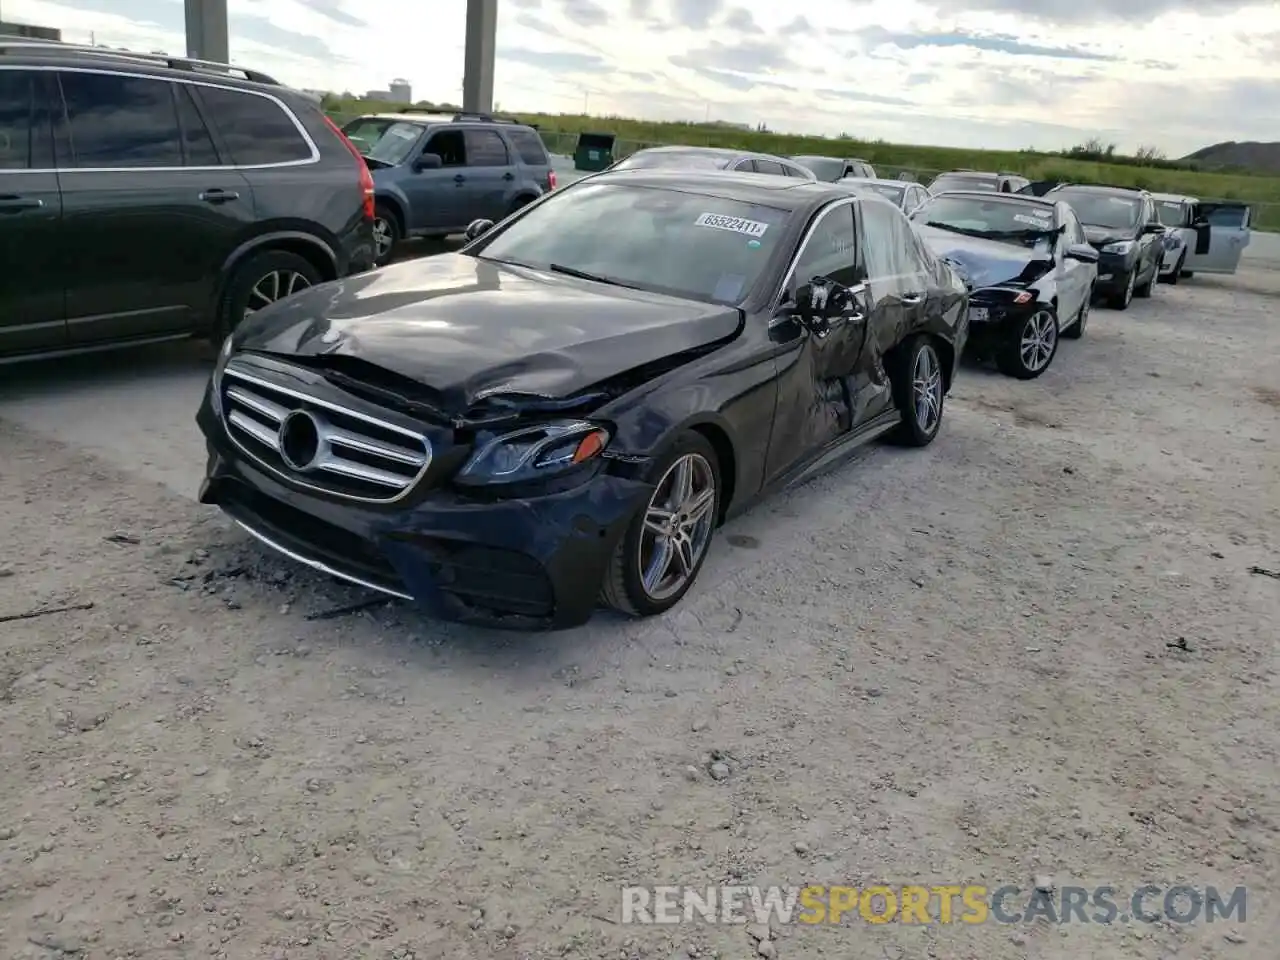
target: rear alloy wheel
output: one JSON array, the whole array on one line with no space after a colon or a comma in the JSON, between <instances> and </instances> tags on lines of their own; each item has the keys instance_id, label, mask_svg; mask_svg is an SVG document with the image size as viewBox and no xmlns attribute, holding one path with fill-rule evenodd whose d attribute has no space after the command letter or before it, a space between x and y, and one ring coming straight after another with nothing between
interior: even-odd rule
<instances>
[{"instance_id":1,"label":"rear alloy wheel","mask_svg":"<svg viewBox=\"0 0 1280 960\"><path fill-rule=\"evenodd\" d=\"M901 355L901 365L891 375L895 402L902 417L902 422L893 433L890 439L904 446L925 447L938 435L942 419L945 393L945 375L939 354L933 342L927 336L918 336L905 344Z\"/></svg>"},{"instance_id":2,"label":"rear alloy wheel","mask_svg":"<svg viewBox=\"0 0 1280 960\"><path fill-rule=\"evenodd\" d=\"M1137 266L1125 277L1125 285L1121 293L1112 295L1108 301L1109 306L1117 310L1124 310L1128 308L1134 298L1137 270Z\"/></svg>"},{"instance_id":3,"label":"rear alloy wheel","mask_svg":"<svg viewBox=\"0 0 1280 960\"><path fill-rule=\"evenodd\" d=\"M270 250L250 257L234 269L220 310L217 333L223 339L241 322L263 308L321 282L322 278L314 265L299 255L285 250Z\"/></svg>"},{"instance_id":4,"label":"rear alloy wheel","mask_svg":"<svg viewBox=\"0 0 1280 960\"><path fill-rule=\"evenodd\" d=\"M1092 286L1077 316L1076 322L1072 326L1061 332L1061 338L1078 339L1083 338L1089 317L1093 298L1093 290Z\"/></svg>"},{"instance_id":5,"label":"rear alloy wheel","mask_svg":"<svg viewBox=\"0 0 1280 960\"><path fill-rule=\"evenodd\" d=\"M997 365L1002 373L1023 380L1035 379L1047 370L1057 350L1059 329L1056 315L1051 309L1045 308L1032 313L1001 346L997 354Z\"/></svg>"},{"instance_id":6,"label":"rear alloy wheel","mask_svg":"<svg viewBox=\"0 0 1280 960\"><path fill-rule=\"evenodd\" d=\"M706 557L719 518L720 480L716 455L708 440L692 430L682 434L651 475L656 478L653 491L644 508L633 519L612 558L602 591L602 599L617 610L636 616L651 616L664 612L677 604L693 584Z\"/></svg>"},{"instance_id":7,"label":"rear alloy wheel","mask_svg":"<svg viewBox=\"0 0 1280 960\"><path fill-rule=\"evenodd\" d=\"M393 210L380 202L376 207L373 223L374 265L380 267L388 262L401 238L401 231L398 218Z\"/></svg>"}]
</instances>

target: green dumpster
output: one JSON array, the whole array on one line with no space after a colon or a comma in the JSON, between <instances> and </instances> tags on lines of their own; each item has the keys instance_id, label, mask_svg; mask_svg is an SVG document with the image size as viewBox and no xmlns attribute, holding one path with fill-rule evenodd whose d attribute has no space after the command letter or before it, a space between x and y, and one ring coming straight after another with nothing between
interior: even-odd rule
<instances>
[{"instance_id":1,"label":"green dumpster","mask_svg":"<svg viewBox=\"0 0 1280 960\"><path fill-rule=\"evenodd\" d=\"M613 164L616 135L604 133L581 133L578 139L574 155L575 170L590 172L602 171Z\"/></svg>"}]
</instances>

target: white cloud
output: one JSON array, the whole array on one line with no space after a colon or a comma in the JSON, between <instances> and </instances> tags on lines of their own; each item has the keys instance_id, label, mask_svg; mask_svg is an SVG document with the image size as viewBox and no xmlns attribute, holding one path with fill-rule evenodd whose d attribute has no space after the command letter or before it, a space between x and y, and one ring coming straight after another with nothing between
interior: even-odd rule
<instances>
[{"instance_id":1,"label":"white cloud","mask_svg":"<svg viewBox=\"0 0 1280 960\"><path fill-rule=\"evenodd\" d=\"M829 0L797 24L795 7L762 0L500 0L499 57L494 95L504 109L612 113L661 119L761 121L776 129L945 145L1058 148L1097 134L1126 148L1152 143L1177 156L1213 141L1274 138L1280 98L1280 4L1244 6L1242 0L1209 0L1213 15L1197 16L1189 0L1129 0L1130 8L1157 7L1165 11L1149 23L1122 24L1104 13L1090 20L1089 10L1109 5L1083 0ZM404 76L418 98L457 101L461 94L466 3L456 0L230 0L232 58L298 86L364 92ZM182 0L2 0L6 18L61 27L68 40L183 52ZM681 25L702 20L709 26L696 30Z\"/></svg>"}]
</instances>

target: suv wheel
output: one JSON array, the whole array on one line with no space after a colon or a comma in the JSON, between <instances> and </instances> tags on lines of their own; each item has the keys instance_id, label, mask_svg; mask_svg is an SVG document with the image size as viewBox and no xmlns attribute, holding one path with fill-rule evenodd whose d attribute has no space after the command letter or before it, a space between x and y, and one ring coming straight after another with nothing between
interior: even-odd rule
<instances>
[{"instance_id":1,"label":"suv wheel","mask_svg":"<svg viewBox=\"0 0 1280 960\"><path fill-rule=\"evenodd\" d=\"M1136 286L1134 290L1134 295L1140 298L1150 298L1158 281L1159 268L1160 262L1158 253L1152 262L1150 278L1140 286Z\"/></svg>"},{"instance_id":2,"label":"suv wheel","mask_svg":"<svg viewBox=\"0 0 1280 960\"><path fill-rule=\"evenodd\" d=\"M249 257L235 268L228 283L219 314L217 334L223 339L243 320L258 310L284 298L321 282L322 278L314 265L297 254L282 250L268 250Z\"/></svg>"},{"instance_id":3,"label":"suv wheel","mask_svg":"<svg viewBox=\"0 0 1280 960\"><path fill-rule=\"evenodd\" d=\"M1112 295L1107 302L1110 307L1117 310L1126 310L1132 301L1135 291L1137 268L1136 264L1134 269L1126 276L1124 289L1121 293Z\"/></svg>"},{"instance_id":4,"label":"suv wheel","mask_svg":"<svg viewBox=\"0 0 1280 960\"><path fill-rule=\"evenodd\" d=\"M396 212L383 203L378 203L375 208L373 225L374 257L375 266L384 266L390 259L396 246L402 238L402 232Z\"/></svg>"}]
</instances>

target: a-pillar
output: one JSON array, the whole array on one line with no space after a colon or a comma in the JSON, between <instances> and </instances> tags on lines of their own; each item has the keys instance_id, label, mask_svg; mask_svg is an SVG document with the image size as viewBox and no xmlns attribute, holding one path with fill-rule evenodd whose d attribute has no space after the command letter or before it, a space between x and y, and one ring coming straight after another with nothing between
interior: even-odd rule
<instances>
[{"instance_id":1,"label":"a-pillar","mask_svg":"<svg viewBox=\"0 0 1280 960\"><path fill-rule=\"evenodd\" d=\"M225 63L229 63L229 31L227 7L227 0L185 0L185 15L187 55L194 59Z\"/></svg>"},{"instance_id":2,"label":"a-pillar","mask_svg":"<svg viewBox=\"0 0 1280 960\"><path fill-rule=\"evenodd\" d=\"M496 46L497 0L467 0L464 79L463 90L463 109L468 112L489 113L493 108L494 75Z\"/></svg>"}]
</instances>

